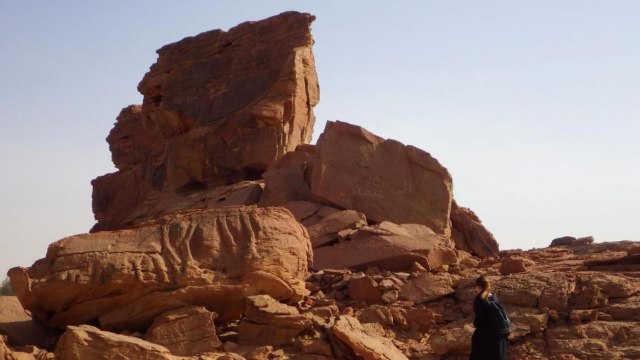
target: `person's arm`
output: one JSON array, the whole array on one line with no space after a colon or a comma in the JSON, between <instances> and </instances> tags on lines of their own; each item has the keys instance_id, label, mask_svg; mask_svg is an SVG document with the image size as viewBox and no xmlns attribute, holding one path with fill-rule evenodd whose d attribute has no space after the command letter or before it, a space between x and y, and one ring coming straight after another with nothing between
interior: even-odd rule
<instances>
[{"instance_id":1,"label":"person's arm","mask_svg":"<svg viewBox=\"0 0 640 360\"><path fill-rule=\"evenodd\" d=\"M480 300L480 297L476 297L474 301L474 312L475 316L474 319L474 327L477 328L484 324L485 320L485 313L481 298Z\"/></svg>"}]
</instances>

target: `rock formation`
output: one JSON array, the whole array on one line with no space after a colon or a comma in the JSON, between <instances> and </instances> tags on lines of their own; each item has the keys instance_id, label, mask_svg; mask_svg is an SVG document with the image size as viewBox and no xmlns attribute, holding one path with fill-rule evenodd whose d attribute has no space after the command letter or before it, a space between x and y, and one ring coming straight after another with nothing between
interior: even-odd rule
<instances>
[{"instance_id":1,"label":"rock formation","mask_svg":"<svg viewBox=\"0 0 640 360\"><path fill-rule=\"evenodd\" d=\"M280 208L226 207L218 209L173 214L168 218L158 219L136 229L78 235L63 239L50 245L46 257L29 269L15 268L10 271L13 286L22 304L40 320L55 327L98 321L104 330L145 330L159 314L188 304L202 305L218 313L223 321L239 318L242 313L242 301L245 296L261 293L269 294L278 300L296 302L307 294L304 284L311 256L309 240L302 225L298 224L287 210Z\"/></svg>"},{"instance_id":2,"label":"rock formation","mask_svg":"<svg viewBox=\"0 0 640 360\"><path fill-rule=\"evenodd\" d=\"M282 162L287 166L277 164L265 174L266 186L262 204L281 205L287 201L311 200L343 208L360 211L371 221L389 221L401 224L424 224L440 235L450 236L450 217L452 198L452 181L449 172L434 158L426 152L411 146L406 146L394 140L385 140L360 127L342 122L328 122L315 147L303 147L300 155L289 154ZM292 179L305 179L299 182L299 187L279 188L288 181L281 178L292 176L292 171L299 171Z\"/></svg>"},{"instance_id":3,"label":"rock formation","mask_svg":"<svg viewBox=\"0 0 640 360\"><path fill-rule=\"evenodd\" d=\"M9 273L17 297L0 297L0 359L55 359L282 360L455 360L468 358L472 333L474 281L481 274L488 276L512 319L509 359L640 359L640 244L629 242L597 244L593 238L562 237L544 249L499 251L498 243L476 214L453 201L451 174L428 152L374 135L359 126L330 121L315 146L309 144L318 89L312 53L311 15L289 12L262 21L245 23L226 31L210 31L163 47L156 62L139 85L144 104L125 108L107 139L118 171L94 179L93 207L97 222L92 233L67 237L50 245L45 257L28 268L12 268Z\"/></svg>"},{"instance_id":4,"label":"rock formation","mask_svg":"<svg viewBox=\"0 0 640 360\"><path fill-rule=\"evenodd\" d=\"M206 193L213 188L246 180L257 180L271 163L300 144L310 141L314 122L313 107L319 101L319 89L311 47L313 43L309 25L315 19L312 15L289 12L265 20L241 24L227 31L214 30L167 45L158 50L158 59L137 87L144 97L143 104L124 108L107 139L117 172L93 179L93 208L97 222L93 231L120 229L169 211L167 204L185 203L183 208L207 207Z\"/></svg>"}]
</instances>

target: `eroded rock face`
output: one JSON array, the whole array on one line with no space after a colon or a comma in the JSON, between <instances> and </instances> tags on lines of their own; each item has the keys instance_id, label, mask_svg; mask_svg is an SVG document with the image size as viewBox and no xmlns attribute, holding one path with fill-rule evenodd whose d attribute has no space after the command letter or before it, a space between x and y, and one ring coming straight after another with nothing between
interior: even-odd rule
<instances>
[{"instance_id":1,"label":"eroded rock face","mask_svg":"<svg viewBox=\"0 0 640 360\"><path fill-rule=\"evenodd\" d=\"M227 31L217 30L206 32L165 46L158 50L158 59L140 83L138 89L144 96L143 104L124 108L107 139L117 172L99 177L93 181L93 209L97 222L93 231L124 228L168 210L158 204L169 198L187 197L201 191L244 180L257 180L268 166L287 152L310 140L314 122L313 107L319 101L319 90L311 47L314 42L309 29L314 16L293 12L288 12L262 21L243 23Z\"/></svg>"},{"instance_id":2,"label":"eroded rock face","mask_svg":"<svg viewBox=\"0 0 640 360\"><path fill-rule=\"evenodd\" d=\"M438 234L448 236L450 232L451 190L451 177L447 170L429 153L393 140L386 140L371 133L361 127L337 121L328 123L315 148L298 150L298 155L291 155L281 164L277 164L265 174L266 186L262 203L267 204L289 201L313 199L322 203L332 204L344 209L357 210L373 221L388 221L401 224L424 224ZM278 187L288 179L298 179L296 185L280 191L273 191L271 187ZM308 194L303 190L306 183ZM299 179L305 179L304 184Z\"/></svg>"},{"instance_id":3,"label":"eroded rock face","mask_svg":"<svg viewBox=\"0 0 640 360\"><path fill-rule=\"evenodd\" d=\"M220 314L221 322L237 318L243 313L243 297L263 292L283 301L297 301L307 293L304 282L311 259L311 247L306 231L285 208L228 207L219 209L174 214L169 217L152 221L136 229L78 235L63 239L49 246L46 258L39 260L30 268L13 268L9 273L14 288L24 307L32 311L35 316L55 327L98 321L103 329L114 330L128 329L133 330L146 329L155 317L169 310L191 304L204 306Z\"/></svg>"}]
</instances>

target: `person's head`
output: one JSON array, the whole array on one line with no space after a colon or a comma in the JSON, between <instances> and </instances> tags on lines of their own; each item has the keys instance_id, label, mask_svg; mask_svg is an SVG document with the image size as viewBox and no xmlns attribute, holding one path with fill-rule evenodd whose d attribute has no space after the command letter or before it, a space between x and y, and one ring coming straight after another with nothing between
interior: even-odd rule
<instances>
[{"instance_id":1,"label":"person's head","mask_svg":"<svg viewBox=\"0 0 640 360\"><path fill-rule=\"evenodd\" d=\"M476 279L475 284L476 293L480 295L482 298L487 299L490 291L491 285L488 279L483 276L481 276Z\"/></svg>"}]
</instances>

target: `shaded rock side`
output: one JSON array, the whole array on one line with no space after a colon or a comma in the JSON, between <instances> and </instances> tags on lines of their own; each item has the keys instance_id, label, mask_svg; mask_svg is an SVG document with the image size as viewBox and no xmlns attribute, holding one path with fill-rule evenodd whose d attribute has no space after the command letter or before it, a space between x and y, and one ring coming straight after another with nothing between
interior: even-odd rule
<instances>
[{"instance_id":1,"label":"shaded rock side","mask_svg":"<svg viewBox=\"0 0 640 360\"><path fill-rule=\"evenodd\" d=\"M20 303L17 297L13 296L0 296L0 333L8 335L8 343L12 346L17 346L34 345L40 348L46 348L53 344L49 341L56 335L56 332L33 320L31 316L25 310Z\"/></svg>"},{"instance_id":2,"label":"shaded rock side","mask_svg":"<svg viewBox=\"0 0 640 360\"><path fill-rule=\"evenodd\" d=\"M451 215L450 215L452 227L451 236L456 245L456 248L469 252L482 258L489 257L497 257L499 252L499 247L498 243L491 232L485 228L478 216L470 208L459 207L455 201L453 201Z\"/></svg>"},{"instance_id":3,"label":"shaded rock side","mask_svg":"<svg viewBox=\"0 0 640 360\"><path fill-rule=\"evenodd\" d=\"M289 201L304 201L309 200L363 213L367 219L378 222L385 220L401 224L424 224L438 234L448 236L450 232L450 216L452 197L452 181L449 172L434 158L428 153L412 146L406 146L396 140L386 140L371 133L361 127L338 121L329 122L315 147L304 147L284 158L282 164L277 163L264 174L266 185L261 204L267 205L282 204Z\"/></svg>"},{"instance_id":4,"label":"shaded rock side","mask_svg":"<svg viewBox=\"0 0 640 360\"><path fill-rule=\"evenodd\" d=\"M331 329L332 334L339 341L344 344L359 358L366 360L407 360L408 358L399 350L396 347L391 340L384 337L370 334L364 329L357 319L349 316L341 316L335 323Z\"/></svg>"},{"instance_id":5,"label":"shaded rock side","mask_svg":"<svg viewBox=\"0 0 640 360\"><path fill-rule=\"evenodd\" d=\"M347 239L334 245L321 247L314 249L314 261L313 268L317 270L347 268L362 270L370 266L375 266L385 269L398 271L409 270L416 261L428 269L456 262L457 256L450 240L436 234L424 225L412 224L399 225L385 221L378 225L362 227L350 233ZM452 256L447 257L439 256L443 251Z\"/></svg>"},{"instance_id":6,"label":"shaded rock side","mask_svg":"<svg viewBox=\"0 0 640 360\"><path fill-rule=\"evenodd\" d=\"M310 30L314 16L295 12L288 12L260 21L243 23L227 31L213 30L165 46L158 50L158 59L137 87L144 97L142 105L132 105L122 110L114 127L107 138L117 172L93 179L93 209L97 222L93 231L127 228L133 220L150 218L145 209L152 208L166 197L185 196L207 189L244 180L257 180L269 165L299 144L310 142L314 122L313 107L319 102L319 89L312 50L313 39Z\"/></svg>"},{"instance_id":7,"label":"shaded rock side","mask_svg":"<svg viewBox=\"0 0 640 360\"><path fill-rule=\"evenodd\" d=\"M268 294L279 300L295 302L308 293L305 286L308 265L311 260L311 246L306 231L285 208L228 207L219 209L175 214L170 217L153 221L135 229L77 235L63 239L50 245L45 259L38 260L31 268L12 268L9 273L12 285L24 307L43 321L55 327L98 321L102 328L108 330L145 330L155 317L167 311L191 304L203 306L220 314L222 322L241 317L243 309L243 297L254 294Z\"/></svg>"}]
</instances>

